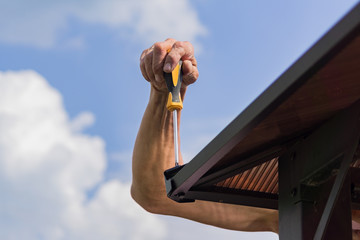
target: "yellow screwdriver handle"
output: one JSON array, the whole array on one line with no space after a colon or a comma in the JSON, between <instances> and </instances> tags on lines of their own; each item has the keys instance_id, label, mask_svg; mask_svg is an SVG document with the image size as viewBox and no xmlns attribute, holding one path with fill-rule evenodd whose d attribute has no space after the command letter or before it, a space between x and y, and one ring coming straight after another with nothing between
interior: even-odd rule
<instances>
[{"instance_id":1,"label":"yellow screwdriver handle","mask_svg":"<svg viewBox=\"0 0 360 240\"><path fill-rule=\"evenodd\" d=\"M177 110L181 110L183 107L183 105L180 93L181 86L182 80L182 70L181 72L182 61L180 61L175 68L171 73L168 73L164 72L164 76L169 93L167 104L167 109L170 111Z\"/></svg>"}]
</instances>

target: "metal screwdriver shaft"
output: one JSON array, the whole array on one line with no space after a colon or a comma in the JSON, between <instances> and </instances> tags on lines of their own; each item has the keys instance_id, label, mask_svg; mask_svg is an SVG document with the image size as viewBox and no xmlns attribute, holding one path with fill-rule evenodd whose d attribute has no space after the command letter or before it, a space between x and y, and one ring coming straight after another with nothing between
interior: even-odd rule
<instances>
[{"instance_id":1,"label":"metal screwdriver shaft","mask_svg":"<svg viewBox=\"0 0 360 240\"><path fill-rule=\"evenodd\" d=\"M180 90L182 81L182 70L181 72L182 61L180 61L173 71L171 72L173 73L164 73L164 77L166 82L167 87L169 91L168 99L167 104L167 109L173 113L173 120L174 142L175 162L175 166L179 166L179 153L178 138L177 115L177 111L182 109L183 106L180 94Z\"/></svg>"},{"instance_id":2,"label":"metal screwdriver shaft","mask_svg":"<svg viewBox=\"0 0 360 240\"><path fill-rule=\"evenodd\" d=\"M175 166L178 166L179 164L179 154L178 139L177 116L177 110L173 110L173 123L174 139L174 143L175 159Z\"/></svg>"}]
</instances>

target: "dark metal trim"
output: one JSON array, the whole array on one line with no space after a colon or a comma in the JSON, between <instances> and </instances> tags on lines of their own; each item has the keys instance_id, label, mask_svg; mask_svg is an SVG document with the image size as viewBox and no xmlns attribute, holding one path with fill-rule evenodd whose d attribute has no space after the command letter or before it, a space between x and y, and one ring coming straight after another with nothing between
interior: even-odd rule
<instances>
[{"instance_id":1,"label":"dark metal trim","mask_svg":"<svg viewBox=\"0 0 360 240\"><path fill-rule=\"evenodd\" d=\"M171 179L176 187L168 197L172 198L176 195L185 193L196 184L199 179L203 176L220 160L234 147L257 125L281 103L285 100L302 85L319 69L323 66L349 42L356 36L360 28L360 4L358 4L299 59L272 84L219 134L183 168L174 176Z\"/></svg>"}]
</instances>

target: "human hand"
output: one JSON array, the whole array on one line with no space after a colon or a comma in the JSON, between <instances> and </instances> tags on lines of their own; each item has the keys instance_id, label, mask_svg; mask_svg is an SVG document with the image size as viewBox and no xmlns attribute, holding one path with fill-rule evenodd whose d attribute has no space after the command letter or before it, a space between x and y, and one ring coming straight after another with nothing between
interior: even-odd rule
<instances>
[{"instance_id":1,"label":"human hand","mask_svg":"<svg viewBox=\"0 0 360 240\"><path fill-rule=\"evenodd\" d=\"M196 81L199 75L197 67L197 63L194 54L194 49L191 43L186 41L178 41L170 38L162 42L158 42L154 44L149 48L143 51L140 58L140 67L143 77L152 84L153 87L157 90L166 92L168 91L166 86L164 77L163 72L171 73L181 59L183 61L182 66L183 79L182 85L182 89Z\"/></svg>"}]
</instances>

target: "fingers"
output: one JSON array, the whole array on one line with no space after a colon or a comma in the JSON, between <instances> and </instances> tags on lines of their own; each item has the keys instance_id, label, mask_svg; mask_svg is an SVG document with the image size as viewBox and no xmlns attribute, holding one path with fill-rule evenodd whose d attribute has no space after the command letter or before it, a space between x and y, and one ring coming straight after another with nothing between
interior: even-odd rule
<instances>
[{"instance_id":1,"label":"fingers","mask_svg":"<svg viewBox=\"0 0 360 240\"><path fill-rule=\"evenodd\" d=\"M154 77L154 72L152 70L152 66L153 52L151 49L147 55L146 55L144 63L146 72L149 79L149 81L153 81Z\"/></svg>"},{"instance_id":2,"label":"fingers","mask_svg":"<svg viewBox=\"0 0 360 240\"><path fill-rule=\"evenodd\" d=\"M189 60L184 60L183 63L182 67L183 77L183 82L185 85L189 85L195 82L197 79L199 75L198 68L197 70L196 59L195 61L195 65L193 64L194 60L193 62Z\"/></svg>"},{"instance_id":3,"label":"fingers","mask_svg":"<svg viewBox=\"0 0 360 240\"><path fill-rule=\"evenodd\" d=\"M189 85L196 81L199 75L197 67L197 63L194 54L194 50L192 44L188 42L184 42L178 41L170 38L162 42L158 42L153 45L149 48L143 51L140 58L140 68L143 76L146 80L150 82L158 88L166 88L165 81L164 82L163 71L171 73L181 59L183 62L182 73L183 71L183 81L184 85Z\"/></svg>"},{"instance_id":4,"label":"fingers","mask_svg":"<svg viewBox=\"0 0 360 240\"><path fill-rule=\"evenodd\" d=\"M153 45L153 53L152 58L153 56L152 63L152 69L154 73L155 77L155 81L159 83L164 81L163 76L163 71L164 61L169 49L171 49L173 45L176 41L175 39L168 39L163 42L158 42Z\"/></svg>"},{"instance_id":5,"label":"fingers","mask_svg":"<svg viewBox=\"0 0 360 240\"><path fill-rule=\"evenodd\" d=\"M183 75L183 84L188 85L194 83L197 79L199 75L198 69L197 68L197 64L196 60L194 56L194 49L191 43L186 41L184 42L176 41L178 42L173 43L171 51L168 54L165 59L163 71L167 72L171 72L176 67L177 63L181 60L183 61L182 69Z\"/></svg>"},{"instance_id":6,"label":"fingers","mask_svg":"<svg viewBox=\"0 0 360 240\"><path fill-rule=\"evenodd\" d=\"M194 51L193 47L191 43L186 41L182 42L181 41L177 41L172 45L172 49L171 50L168 54L165 59L163 71L170 73L176 66L179 61L182 60L188 60L195 64L196 66L196 61L194 57Z\"/></svg>"},{"instance_id":7,"label":"fingers","mask_svg":"<svg viewBox=\"0 0 360 240\"><path fill-rule=\"evenodd\" d=\"M147 81L151 82L151 77L150 79L151 73L148 73L149 66L148 68L147 65L149 65L150 58L149 60L149 55L153 53L150 52L152 51L150 47L149 49L144 50L141 55L140 60L140 66L141 72L143 76Z\"/></svg>"}]
</instances>

